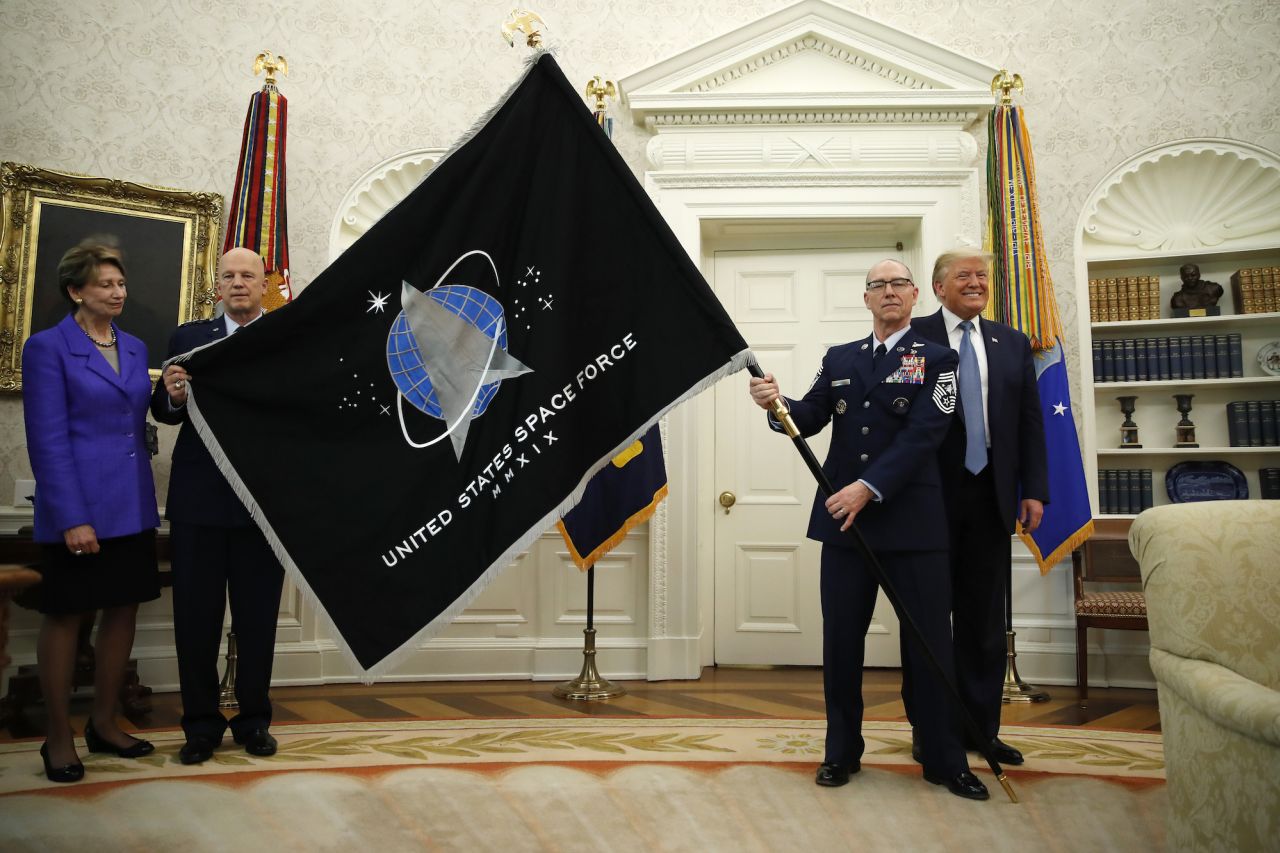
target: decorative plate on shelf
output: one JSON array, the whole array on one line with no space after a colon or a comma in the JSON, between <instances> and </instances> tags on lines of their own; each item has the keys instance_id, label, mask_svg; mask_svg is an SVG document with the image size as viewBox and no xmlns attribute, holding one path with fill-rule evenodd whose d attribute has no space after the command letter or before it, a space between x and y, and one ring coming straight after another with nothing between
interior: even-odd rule
<instances>
[{"instance_id":1,"label":"decorative plate on shelf","mask_svg":"<svg viewBox=\"0 0 1280 853\"><path fill-rule=\"evenodd\" d=\"M1197 460L1180 462L1171 467L1166 474L1166 488L1169 499L1175 503L1221 500L1242 500L1248 498L1248 485L1244 474L1236 467L1225 461L1206 461Z\"/></svg>"},{"instance_id":2,"label":"decorative plate on shelf","mask_svg":"<svg viewBox=\"0 0 1280 853\"><path fill-rule=\"evenodd\" d=\"M1258 352L1257 359L1260 366L1265 373L1275 376L1280 376L1280 341L1272 341L1263 345Z\"/></svg>"}]
</instances>

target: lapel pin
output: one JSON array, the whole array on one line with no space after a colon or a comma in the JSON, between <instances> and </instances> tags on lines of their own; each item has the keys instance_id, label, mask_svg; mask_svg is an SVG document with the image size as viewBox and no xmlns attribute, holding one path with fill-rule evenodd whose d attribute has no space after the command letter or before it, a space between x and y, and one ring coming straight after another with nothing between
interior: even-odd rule
<instances>
[{"instance_id":1,"label":"lapel pin","mask_svg":"<svg viewBox=\"0 0 1280 853\"><path fill-rule=\"evenodd\" d=\"M861 347L861 350L865 350L867 349L869 345L867 343L863 343Z\"/></svg>"}]
</instances>

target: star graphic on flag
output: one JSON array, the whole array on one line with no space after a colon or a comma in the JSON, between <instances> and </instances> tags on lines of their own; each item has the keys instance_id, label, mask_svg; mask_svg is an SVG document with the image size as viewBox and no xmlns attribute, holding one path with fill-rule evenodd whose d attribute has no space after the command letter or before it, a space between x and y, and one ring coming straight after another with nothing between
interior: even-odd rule
<instances>
[{"instance_id":1,"label":"star graphic on flag","mask_svg":"<svg viewBox=\"0 0 1280 853\"><path fill-rule=\"evenodd\" d=\"M389 294L375 294L369 290L370 301L369 299L370 306L365 313L376 312L382 313L386 306Z\"/></svg>"},{"instance_id":2,"label":"star graphic on flag","mask_svg":"<svg viewBox=\"0 0 1280 853\"><path fill-rule=\"evenodd\" d=\"M1061 401L1053 406L1054 411L1053 412L1054 415L1065 416L1066 407Z\"/></svg>"}]
</instances>

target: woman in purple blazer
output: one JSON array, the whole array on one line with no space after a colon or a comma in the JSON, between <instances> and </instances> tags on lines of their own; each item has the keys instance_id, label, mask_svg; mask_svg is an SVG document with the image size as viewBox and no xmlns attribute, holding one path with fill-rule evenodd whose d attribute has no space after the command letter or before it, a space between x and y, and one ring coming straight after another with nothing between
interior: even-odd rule
<instances>
[{"instance_id":1,"label":"woman in purple blazer","mask_svg":"<svg viewBox=\"0 0 1280 853\"><path fill-rule=\"evenodd\" d=\"M36 481L34 539L42 545L40 608L44 616L37 649L39 675L48 715L47 739L41 749L46 775L53 782L74 782L84 777L70 727L69 706L79 626L84 612L102 610L95 649L95 687L93 709L84 734L87 749L135 759L153 751L153 745L122 732L116 719L117 703L134 636L137 603L160 597L154 534L159 523L150 460L145 445L145 417L151 390L146 347L141 340L119 330L113 321L120 315L126 299L125 270L118 249L88 240L64 254L58 268L58 286L74 310L58 324L28 338L22 356L25 425L29 456Z\"/></svg>"}]
</instances>

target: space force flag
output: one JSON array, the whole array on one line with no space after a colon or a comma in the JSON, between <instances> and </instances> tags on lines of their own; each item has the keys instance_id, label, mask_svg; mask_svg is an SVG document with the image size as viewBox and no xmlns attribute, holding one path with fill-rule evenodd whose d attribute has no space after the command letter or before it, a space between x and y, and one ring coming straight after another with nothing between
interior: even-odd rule
<instances>
[{"instance_id":1,"label":"space force flag","mask_svg":"<svg viewBox=\"0 0 1280 853\"><path fill-rule=\"evenodd\" d=\"M294 580L334 625L345 650L366 678L374 677L449 622L503 568L576 502L589 478L640 438L671 408L746 364L747 346L707 284L549 54L542 54L474 132L438 163L428 177L290 303L224 340L182 356L191 375L189 413L206 444Z\"/></svg>"}]
</instances>

